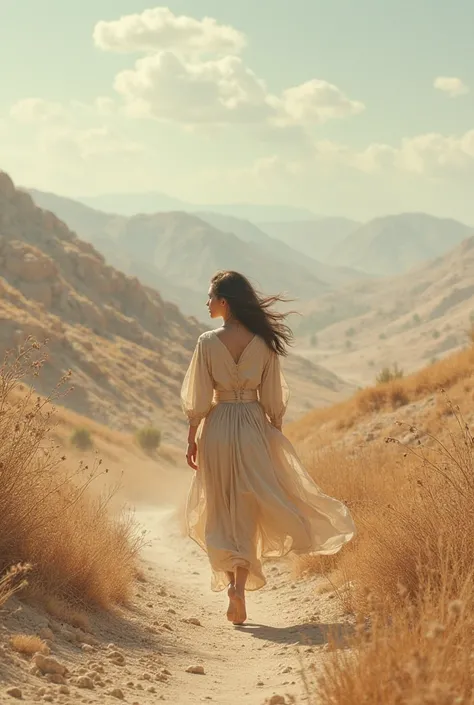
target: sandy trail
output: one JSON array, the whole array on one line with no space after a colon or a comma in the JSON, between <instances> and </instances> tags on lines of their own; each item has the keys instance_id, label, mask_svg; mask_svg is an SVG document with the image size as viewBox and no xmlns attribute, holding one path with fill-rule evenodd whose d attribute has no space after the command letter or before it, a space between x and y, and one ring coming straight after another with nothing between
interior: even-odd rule
<instances>
[{"instance_id":1,"label":"sandy trail","mask_svg":"<svg viewBox=\"0 0 474 705\"><path fill-rule=\"evenodd\" d=\"M340 606L332 593L317 595L322 583L321 579L293 582L288 561L267 564L268 585L260 591L249 594L247 599L249 620L244 627L235 627L226 621L227 600L225 592L216 594L209 591L210 576L207 557L195 543L183 536L173 507L156 508L150 507L140 509L136 516L149 532L150 544L143 553L149 566L166 584L171 594L182 599L186 616L198 617L203 627L189 626L184 639L185 652L171 653L175 677L166 698L181 705L192 705L200 701L211 701L220 705L235 705L236 700L243 705L261 705L275 695L281 695L285 702L311 703L303 680L313 681L322 662L323 655L327 650L328 632L345 630L346 621L340 615ZM203 664L206 676L186 674L185 668L191 663ZM306 674L302 678L302 665Z\"/></svg>"},{"instance_id":2,"label":"sandy trail","mask_svg":"<svg viewBox=\"0 0 474 705\"><path fill-rule=\"evenodd\" d=\"M16 698L10 692L20 692L22 702L102 705L120 700L131 705L151 705L161 701L176 705L195 705L200 702L211 702L217 705L288 705L292 703L316 705L318 698L308 696L302 673L314 694L314 682L328 653L329 633L346 633L349 618L341 616L341 604L322 578L293 581L290 562L266 563L265 568L269 583L263 589L248 596L248 623L242 627L235 627L226 621L227 596L210 592L210 573L207 556L194 542L184 536L175 502L182 506L183 493L188 483L185 476L175 476L174 493L169 489L161 495L171 502L161 506L138 506L137 520L148 530L148 544L143 553L143 575L136 585L130 605L107 613L89 613L90 629L82 631L34 606L11 599L0 612L0 703L13 703ZM16 634L41 635L50 650L50 655L64 669L64 676L56 681L35 666L35 657L20 655L12 646L11 637ZM204 675L186 672L191 665L204 667Z\"/></svg>"}]
</instances>

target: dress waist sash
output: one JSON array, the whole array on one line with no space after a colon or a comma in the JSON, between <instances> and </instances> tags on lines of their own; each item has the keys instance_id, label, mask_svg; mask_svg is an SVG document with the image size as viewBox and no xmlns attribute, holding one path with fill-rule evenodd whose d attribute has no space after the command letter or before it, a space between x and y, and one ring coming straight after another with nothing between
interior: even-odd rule
<instances>
[{"instance_id":1,"label":"dress waist sash","mask_svg":"<svg viewBox=\"0 0 474 705\"><path fill-rule=\"evenodd\" d=\"M243 389L236 389L238 390L224 391L214 391L214 399L215 403L226 402L236 402L234 403L243 402L248 403L258 401L258 397L257 390Z\"/></svg>"}]
</instances>

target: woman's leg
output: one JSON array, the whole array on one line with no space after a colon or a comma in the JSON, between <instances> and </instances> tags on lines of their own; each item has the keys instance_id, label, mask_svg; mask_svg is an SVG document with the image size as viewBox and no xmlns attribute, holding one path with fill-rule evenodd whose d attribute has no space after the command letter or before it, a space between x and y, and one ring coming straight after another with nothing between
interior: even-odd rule
<instances>
[{"instance_id":1,"label":"woman's leg","mask_svg":"<svg viewBox=\"0 0 474 705\"><path fill-rule=\"evenodd\" d=\"M235 602L236 612L234 620L234 624L243 624L247 619L245 599L245 587L249 572L247 569L238 566L236 570L235 591Z\"/></svg>"},{"instance_id":2,"label":"woman's leg","mask_svg":"<svg viewBox=\"0 0 474 705\"><path fill-rule=\"evenodd\" d=\"M227 613L227 620L233 622L235 618L235 576L233 572L226 572L229 583L228 591L229 603Z\"/></svg>"}]
</instances>

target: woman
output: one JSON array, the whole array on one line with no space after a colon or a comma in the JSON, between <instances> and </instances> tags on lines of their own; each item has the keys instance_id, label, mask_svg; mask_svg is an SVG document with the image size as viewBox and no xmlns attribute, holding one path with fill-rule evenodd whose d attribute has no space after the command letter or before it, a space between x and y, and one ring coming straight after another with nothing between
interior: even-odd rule
<instances>
[{"instance_id":1,"label":"woman","mask_svg":"<svg viewBox=\"0 0 474 705\"><path fill-rule=\"evenodd\" d=\"M284 299L278 296L261 298L245 277L232 270L216 273L212 279L207 302L210 318L223 318L223 326L200 336L182 387L182 406L189 420L187 463L196 471L186 507L187 533L207 552L212 570L212 590L219 591L228 586L229 605L227 619L237 625L246 621L245 590L257 590L266 584L260 560L265 557L282 557L291 551L298 553L334 554L354 536L355 528L347 508L340 502L323 494L303 468L291 444L280 432L289 394L280 369L280 356L285 356L292 339L292 332L284 322L285 315L272 309L273 304Z\"/></svg>"}]
</instances>

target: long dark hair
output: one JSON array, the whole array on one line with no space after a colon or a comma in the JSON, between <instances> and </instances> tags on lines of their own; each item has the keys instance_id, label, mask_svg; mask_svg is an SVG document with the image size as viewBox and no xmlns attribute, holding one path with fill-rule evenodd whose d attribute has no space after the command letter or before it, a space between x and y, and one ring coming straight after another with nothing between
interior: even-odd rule
<instances>
[{"instance_id":1,"label":"long dark hair","mask_svg":"<svg viewBox=\"0 0 474 705\"><path fill-rule=\"evenodd\" d=\"M232 316L245 326L250 332L261 337L272 351L285 357L288 352L287 348L293 343L293 332L284 322L288 313L281 313L272 309L273 305L278 302L288 302L289 300L281 295L263 296L257 292L246 277L237 272L227 270L218 272L211 278L211 291L217 297L225 299L229 306Z\"/></svg>"}]
</instances>

